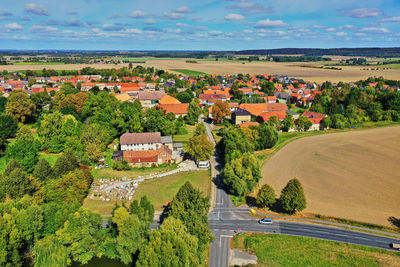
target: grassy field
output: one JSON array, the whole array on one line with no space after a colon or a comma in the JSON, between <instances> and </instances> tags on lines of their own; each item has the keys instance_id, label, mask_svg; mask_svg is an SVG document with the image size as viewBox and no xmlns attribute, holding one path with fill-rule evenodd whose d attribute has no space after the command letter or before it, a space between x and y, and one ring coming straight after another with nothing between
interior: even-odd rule
<instances>
[{"instance_id":1,"label":"grassy field","mask_svg":"<svg viewBox=\"0 0 400 267\"><path fill-rule=\"evenodd\" d=\"M173 137L173 141L174 143L178 142L183 144L184 150L186 147L186 145L191 137L192 137L195 130L196 126L186 125L185 128L187 132L186 134L182 135L174 135Z\"/></svg>"},{"instance_id":2,"label":"grassy field","mask_svg":"<svg viewBox=\"0 0 400 267\"><path fill-rule=\"evenodd\" d=\"M367 247L317 239L302 237L268 234L244 234L246 235L236 236L232 241L232 247L248 251L257 255L258 259L258 266L338 266L342 267L347 266L400 266L400 253L392 252L381 249Z\"/></svg>"},{"instance_id":3,"label":"grassy field","mask_svg":"<svg viewBox=\"0 0 400 267\"><path fill-rule=\"evenodd\" d=\"M198 71L196 71L185 69L170 69L170 71L172 71L184 74L184 75L191 76L195 77L201 75L206 75L206 73Z\"/></svg>"},{"instance_id":4,"label":"grassy field","mask_svg":"<svg viewBox=\"0 0 400 267\"><path fill-rule=\"evenodd\" d=\"M62 65L66 63L63 62L17 62L13 63L13 65Z\"/></svg>"},{"instance_id":5,"label":"grassy field","mask_svg":"<svg viewBox=\"0 0 400 267\"><path fill-rule=\"evenodd\" d=\"M387 219L392 216L398 217L398 205L400 198L399 192L400 188L400 155L396 150L400 143L400 127L387 127L381 128L330 134L309 133L314 136L307 138L302 138L290 143L294 139L303 137L303 133L286 133L276 146L281 149L275 153L277 148L257 153L260 159L269 159L263 167L263 178L260 182L260 186L266 183L271 185L276 191L278 195L289 179L296 177L302 182L307 198L307 212L375 224L391 226Z\"/></svg>"},{"instance_id":6,"label":"grassy field","mask_svg":"<svg viewBox=\"0 0 400 267\"><path fill-rule=\"evenodd\" d=\"M177 168L177 165L169 165L165 166L151 167L135 168L131 169L133 170L121 171L114 170L110 167L108 168L94 169L93 174L95 179L103 178L112 179L120 179L125 177L130 178L136 178L136 177L150 174L160 172L169 171Z\"/></svg>"},{"instance_id":7,"label":"grassy field","mask_svg":"<svg viewBox=\"0 0 400 267\"><path fill-rule=\"evenodd\" d=\"M208 170L203 171L187 172L182 172L172 175L157 179L149 180L139 184L138 188L134 195L134 199L139 199L143 196L146 195L151 202L155 207L156 210L161 210L163 205L167 202L171 201L173 197L179 189L186 181L190 181L195 187L200 189L207 197L210 193L210 189L211 183L210 174ZM85 207L98 212L104 215L110 213L115 204L114 201L107 202L87 199L83 202Z\"/></svg>"}]
</instances>

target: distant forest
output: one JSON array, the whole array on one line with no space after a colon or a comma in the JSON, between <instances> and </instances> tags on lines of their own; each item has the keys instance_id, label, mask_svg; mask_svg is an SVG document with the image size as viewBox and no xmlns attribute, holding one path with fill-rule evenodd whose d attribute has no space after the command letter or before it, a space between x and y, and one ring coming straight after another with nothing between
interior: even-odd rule
<instances>
[{"instance_id":1,"label":"distant forest","mask_svg":"<svg viewBox=\"0 0 400 267\"><path fill-rule=\"evenodd\" d=\"M328 49L306 48L293 48L271 49L247 50L237 51L236 54L239 55L263 55L263 56L280 54L285 55L293 55L316 56L330 55L341 56L364 56L369 57L373 56L380 57L400 57L400 47L393 47L391 48L336 48Z\"/></svg>"}]
</instances>

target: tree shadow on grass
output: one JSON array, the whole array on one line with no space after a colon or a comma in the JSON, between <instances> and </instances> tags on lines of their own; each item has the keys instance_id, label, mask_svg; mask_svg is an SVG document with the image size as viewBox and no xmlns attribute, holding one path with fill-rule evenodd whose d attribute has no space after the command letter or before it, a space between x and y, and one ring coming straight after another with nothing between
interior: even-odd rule
<instances>
[{"instance_id":1,"label":"tree shadow on grass","mask_svg":"<svg viewBox=\"0 0 400 267\"><path fill-rule=\"evenodd\" d=\"M400 230L400 219L393 216L390 216L388 219L389 222L394 226Z\"/></svg>"}]
</instances>

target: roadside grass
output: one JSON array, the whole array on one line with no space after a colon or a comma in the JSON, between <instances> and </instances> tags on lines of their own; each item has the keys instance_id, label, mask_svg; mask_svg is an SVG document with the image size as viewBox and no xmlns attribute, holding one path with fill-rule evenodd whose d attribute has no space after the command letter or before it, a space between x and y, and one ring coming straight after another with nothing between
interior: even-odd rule
<instances>
[{"instance_id":1,"label":"roadside grass","mask_svg":"<svg viewBox=\"0 0 400 267\"><path fill-rule=\"evenodd\" d=\"M243 235L235 236L232 240L232 247L254 253L258 256L258 266L400 266L400 254L382 249L350 244L346 244L337 242L305 237L291 236L271 234L255 234L247 233Z\"/></svg>"},{"instance_id":2,"label":"roadside grass","mask_svg":"<svg viewBox=\"0 0 400 267\"><path fill-rule=\"evenodd\" d=\"M207 73L191 70L185 69L184 69L169 69L172 71L181 73L188 76L193 76L206 75Z\"/></svg>"},{"instance_id":3,"label":"roadside grass","mask_svg":"<svg viewBox=\"0 0 400 267\"><path fill-rule=\"evenodd\" d=\"M199 171L183 172L168 176L145 181L139 184L138 188L134 194L134 198L139 200L142 196L146 196L154 206L156 210L161 211L164 204L171 201L180 188L185 182L190 181L193 185L195 187L202 191L206 197L210 195L211 186L210 171L208 170ZM120 204L124 203L129 205L130 201L109 201L109 202L97 200L93 200L86 198L83 203L83 207L96 211L103 215L109 214L117 202Z\"/></svg>"}]
</instances>

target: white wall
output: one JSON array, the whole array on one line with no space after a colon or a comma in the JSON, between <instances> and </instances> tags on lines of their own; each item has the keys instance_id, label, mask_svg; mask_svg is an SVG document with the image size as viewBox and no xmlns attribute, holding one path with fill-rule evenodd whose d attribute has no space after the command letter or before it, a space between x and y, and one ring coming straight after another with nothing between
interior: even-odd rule
<instances>
[{"instance_id":1,"label":"white wall","mask_svg":"<svg viewBox=\"0 0 400 267\"><path fill-rule=\"evenodd\" d=\"M160 143L149 143L145 144L135 144L125 145L121 145L121 150L124 151L135 151L152 150L156 150L160 148L162 144Z\"/></svg>"}]
</instances>

